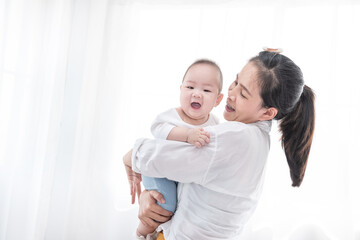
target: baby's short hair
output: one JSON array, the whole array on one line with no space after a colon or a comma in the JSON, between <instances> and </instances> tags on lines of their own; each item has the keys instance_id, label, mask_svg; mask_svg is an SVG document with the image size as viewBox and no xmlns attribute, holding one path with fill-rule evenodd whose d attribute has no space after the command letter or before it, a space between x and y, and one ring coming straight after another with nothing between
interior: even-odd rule
<instances>
[{"instance_id":1,"label":"baby's short hair","mask_svg":"<svg viewBox=\"0 0 360 240\"><path fill-rule=\"evenodd\" d=\"M219 94L221 93L223 84L223 77L222 72L220 68L214 61L207 59L198 59L188 67L183 77L183 82L184 80L186 75L190 68L195 65L200 64L207 64L212 66L216 68L218 71L220 75L219 84L218 82L219 88Z\"/></svg>"}]
</instances>

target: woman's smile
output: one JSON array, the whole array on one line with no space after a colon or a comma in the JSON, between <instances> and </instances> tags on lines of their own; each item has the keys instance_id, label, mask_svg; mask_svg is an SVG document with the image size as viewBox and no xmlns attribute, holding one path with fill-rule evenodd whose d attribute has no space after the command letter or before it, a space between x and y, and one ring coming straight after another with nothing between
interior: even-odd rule
<instances>
[{"instance_id":1,"label":"woman's smile","mask_svg":"<svg viewBox=\"0 0 360 240\"><path fill-rule=\"evenodd\" d=\"M229 103L227 103L226 107L225 105L225 110L228 112L234 112L235 110L235 109L231 107Z\"/></svg>"}]
</instances>

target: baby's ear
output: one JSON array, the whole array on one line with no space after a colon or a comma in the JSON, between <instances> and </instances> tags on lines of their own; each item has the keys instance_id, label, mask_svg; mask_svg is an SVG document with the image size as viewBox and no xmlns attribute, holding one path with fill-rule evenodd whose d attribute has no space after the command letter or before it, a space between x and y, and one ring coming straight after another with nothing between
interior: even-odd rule
<instances>
[{"instance_id":1,"label":"baby's ear","mask_svg":"<svg viewBox=\"0 0 360 240\"><path fill-rule=\"evenodd\" d=\"M222 93L220 94L219 94L218 98L217 96L215 107L219 105L222 100L224 95Z\"/></svg>"}]
</instances>

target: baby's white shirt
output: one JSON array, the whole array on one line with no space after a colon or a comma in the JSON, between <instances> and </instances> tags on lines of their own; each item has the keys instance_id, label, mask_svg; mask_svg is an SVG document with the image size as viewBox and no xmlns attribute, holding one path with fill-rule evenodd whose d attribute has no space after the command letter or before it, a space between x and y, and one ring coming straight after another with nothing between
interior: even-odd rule
<instances>
[{"instance_id":1,"label":"baby's white shirt","mask_svg":"<svg viewBox=\"0 0 360 240\"><path fill-rule=\"evenodd\" d=\"M203 124L199 125L192 125L187 123L182 120L177 111L175 108L172 108L160 114L159 114L153 122L151 127L151 131L154 137L157 138L166 140L172 128L177 127L191 128L198 127L204 127L208 126L217 125L219 122L218 118L210 112L208 120Z\"/></svg>"}]
</instances>

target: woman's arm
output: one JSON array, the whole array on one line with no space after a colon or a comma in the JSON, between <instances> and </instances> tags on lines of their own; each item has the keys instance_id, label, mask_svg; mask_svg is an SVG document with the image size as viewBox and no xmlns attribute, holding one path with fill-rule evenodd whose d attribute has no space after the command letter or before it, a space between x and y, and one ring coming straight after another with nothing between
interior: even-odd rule
<instances>
[{"instance_id":1,"label":"woman's arm","mask_svg":"<svg viewBox=\"0 0 360 240\"><path fill-rule=\"evenodd\" d=\"M166 210L159 206L156 202L157 201L161 203L165 203L163 196L159 192L155 191L150 191L144 190L141 194L140 180L141 182L141 175L134 172L131 168L132 164L131 160L132 150L131 150L123 157L123 161L126 169L131 190L132 200L133 204L137 193L139 201L139 214L138 216L141 222L145 225L155 228L162 223L166 222L170 219L173 214L172 212Z\"/></svg>"},{"instance_id":2,"label":"woman's arm","mask_svg":"<svg viewBox=\"0 0 360 240\"><path fill-rule=\"evenodd\" d=\"M170 141L155 139L140 139L136 141L132 157L132 169L136 172L143 174L150 177L165 177L169 179L185 183L193 182L201 184L204 179L216 153L216 140L211 141L208 145L204 146L200 149L186 143L174 141Z\"/></svg>"},{"instance_id":3,"label":"woman's arm","mask_svg":"<svg viewBox=\"0 0 360 240\"><path fill-rule=\"evenodd\" d=\"M132 196L132 200L131 203L134 204L135 202L136 195L137 195L139 200L139 198L141 191L141 187L140 182L142 181L141 174L134 172L132 169L131 163L132 149L123 157L123 160L125 168L127 175L130 188L130 195Z\"/></svg>"},{"instance_id":4,"label":"woman's arm","mask_svg":"<svg viewBox=\"0 0 360 240\"><path fill-rule=\"evenodd\" d=\"M261 178L269 150L270 139L267 131L263 131L260 127L264 124L268 127L268 123L246 124L235 122L229 122L205 128L205 130L211 134L211 142L201 148L197 148L189 144L181 142L155 139L138 139L134 145L132 159L132 169L136 172L141 173L150 177L165 177L172 180L184 183L196 183L211 189L225 193L239 195L246 193L256 191L259 178Z\"/></svg>"}]
</instances>

